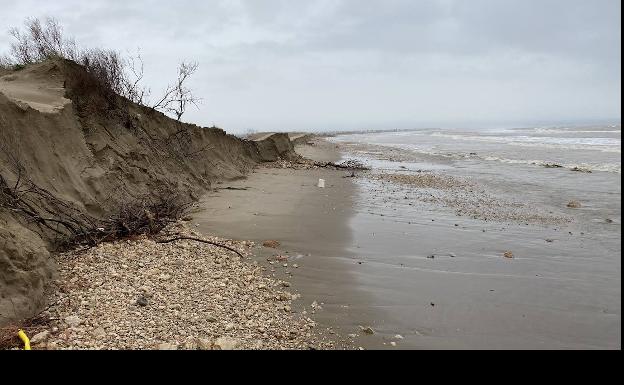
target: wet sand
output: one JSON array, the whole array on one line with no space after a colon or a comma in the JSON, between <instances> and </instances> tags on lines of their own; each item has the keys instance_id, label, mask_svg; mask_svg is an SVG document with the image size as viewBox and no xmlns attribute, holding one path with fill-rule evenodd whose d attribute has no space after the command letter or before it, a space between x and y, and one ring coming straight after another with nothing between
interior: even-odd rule
<instances>
[{"instance_id":1,"label":"wet sand","mask_svg":"<svg viewBox=\"0 0 624 385\"><path fill-rule=\"evenodd\" d=\"M369 309L370 299L368 295L358 290L354 280L352 268L360 262L348 249L353 242L349 222L353 215L356 190L351 178L343 178L350 173L325 169L305 170L259 168L245 180L224 183L215 187L217 191L207 194L202 200L202 210L194 216L193 222L200 232L244 240L252 240L260 245L255 251L257 260L266 268L266 273L293 283L292 291L303 296L293 304L293 310L308 313L321 327L328 328L346 348L383 348L383 341L377 336L349 338L349 334L362 334L359 326L367 326L375 322L376 314ZM297 150L300 154L318 161L336 161L341 157L332 144L323 144L317 147L306 146ZM262 242L275 239L282 245L276 249L263 247ZM270 263L267 259L274 259L279 256L289 256L288 261ZM326 179L326 189L318 189L317 184L320 178ZM311 307L315 301L319 306Z\"/></svg>"},{"instance_id":2,"label":"wet sand","mask_svg":"<svg viewBox=\"0 0 624 385\"><path fill-rule=\"evenodd\" d=\"M262 241L275 239L283 243L278 251L261 247L255 250L269 273L288 278L302 297L296 310L310 312L319 324L337 333L337 339L352 342L349 346L377 349L613 349L621 348L621 292L617 283L621 266L618 241L606 238L604 250L596 247L601 241L577 222L571 224L565 218L585 215L583 210L574 211L564 208L550 212L529 205L516 207L507 203L514 195L508 192L480 189L488 184L478 181L467 189L465 184L454 182L452 171L440 179L424 177L419 173L406 180L384 176L362 175L358 178L345 178L346 172L323 170L259 169L247 179L216 187L249 188L245 190L219 190L204 198L204 209L195 219L200 231L230 238ZM298 147L302 155L319 160L336 160L341 156L332 144ZM265 259L278 255L289 255L288 268L279 263L270 264ZM594 255L610 254L615 258L612 263L597 263ZM452 206L458 202L472 202L468 215ZM315 187L319 178L327 179L328 188L324 190ZM362 332L359 326L371 326L375 331L373 337ZM420 165L401 162L397 166L417 169ZM310 306L315 300L323 308L316 311ZM503 257L508 250L513 252L514 259ZM489 218L493 212L499 213L499 217Z\"/></svg>"}]
</instances>

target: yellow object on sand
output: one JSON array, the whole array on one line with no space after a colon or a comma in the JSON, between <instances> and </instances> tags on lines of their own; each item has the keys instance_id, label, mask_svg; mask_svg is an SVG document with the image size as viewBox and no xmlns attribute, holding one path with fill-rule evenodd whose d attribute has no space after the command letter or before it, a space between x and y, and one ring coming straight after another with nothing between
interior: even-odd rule
<instances>
[{"instance_id":1,"label":"yellow object on sand","mask_svg":"<svg viewBox=\"0 0 624 385\"><path fill-rule=\"evenodd\" d=\"M23 330L19 330L18 335L20 339L24 342L24 350L31 350L30 341L29 339Z\"/></svg>"}]
</instances>

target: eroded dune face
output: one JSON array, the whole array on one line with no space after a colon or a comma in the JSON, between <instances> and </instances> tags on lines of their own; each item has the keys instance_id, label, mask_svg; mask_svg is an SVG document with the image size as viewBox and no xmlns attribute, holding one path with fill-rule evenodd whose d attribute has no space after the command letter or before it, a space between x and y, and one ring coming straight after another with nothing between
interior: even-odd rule
<instances>
[{"instance_id":1,"label":"eroded dune face","mask_svg":"<svg viewBox=\"0 0 624 385\"><path fill-rule=\"evenodd\" d=\"M45 113L57 113L66 107L72 101L64 97L65 93L64 81L58 70L55 71L55 64L51 63L41 63L20 71L16 71L12 73L0 77L0 92L8 98L18 104L26 105L38 111Z\"/></svg>"},{"instance_id":2,"label":"eroded dune face","mask_svg":"<svg viewBox=\"0 0 624 385\"><path fill-rule=\"evenodd\" d=\"M286 134L277 134L261 141L247 141L233 136L218 128L205 128L178 122L162 114L126 101L100 110L84 103L80 107L70 99L73 74L84 70L73 62L49 61L29 66L21 71L0 74L0 174L12 187L17 181L15 159L19 160L23 169L22 180L26 178L76 209L95 217L106 216L128 197L145 196L160 188L173 188L181 194L197 200L216 180L241 178L260 162L276 160L295 152ZM43 290L51 274L47 240L35 225L12 212L0 203L0 324L35 314L43 299Z\"/></svg>"}]
</instances>

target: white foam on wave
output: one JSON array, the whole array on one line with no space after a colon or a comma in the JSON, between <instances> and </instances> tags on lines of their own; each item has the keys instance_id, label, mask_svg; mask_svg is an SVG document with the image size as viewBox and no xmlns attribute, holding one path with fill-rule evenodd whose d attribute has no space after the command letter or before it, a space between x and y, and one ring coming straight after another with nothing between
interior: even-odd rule
<instances>
[{"instance_id":1,"label":"white foam on wave","mask_svg":"<svg viewBox=\"0 0 624 385\"><path fill-rule=\"evenodd\" d=\"M537 128L532 131L537 133L548 134L587 134L585 133L594 134L621 134L621 130L575 130L567 129L545 128Z\"/></svg>"},{"instance_id":2,"label":"white foam on wave","mask_svg":"<svg viewBox=\"0 0 624 385\"><path fill-rule=\"evenodd\" d=\"M581 170L606 172L617 173L621 173L621 164L617 163L592 164L586 163L563 163L565 164L557 164L563 168L574 170ZM543 167L550 165L554 163L543 160L528 160L510 159L491 156L486 157L481 157L481 159L488 161L495 161L510 164L518 164L535 165Z\"/></svg>"},{"instance_id":3,"label":"white foam on wave","mask_svg":"<svg viewBox=\"0 0 624 385\"><path fill-rule=\"evenodd\" d=\"M435 132L430 136L450 139L458 141L475 141L489 143L497 143L516 146L534 147L558 149L590 150L597 151L617 153L621 153L621 140L613 138L566 138L544 137L522 136L482 136L470 135L450 134Z\"/></svg>"}]
</instances>

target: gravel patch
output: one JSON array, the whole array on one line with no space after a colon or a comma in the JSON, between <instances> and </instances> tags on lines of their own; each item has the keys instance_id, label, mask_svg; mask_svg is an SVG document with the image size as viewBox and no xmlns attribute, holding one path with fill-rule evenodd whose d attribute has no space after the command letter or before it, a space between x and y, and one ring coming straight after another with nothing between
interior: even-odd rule
<instances>
[{"instance_id":1,"label":"gravel patch","mask_svg":"<svg viewBox=\"0 0 624 385\"><path fill-rule=\"evenodd\" d=\"M449 208L455 211L456 215L486 221L525 223L545 225L567 223L571 219L541 210L525 202L511 201L507 198L497 196L489 191L485 187L465 178L459 178L441 173L423 172L409 174L376 172L372 174L365 174L364 177L373 182L372 188L377 196L401 202L407 202L411 207L413 202L421 202Z\"/></svg>"},{"instance_id":2,"label":"gravel patch","mask_svg":"<svg viewBox=\"0 0 624 385\"><path fill-rule=\"evenodd\" d=\"M35 349L103 349L218 350L243 349L257 350L306 349L328 349L334 347L332 343L315 330L316 324L311 318L291 312L291 303L299 297L282 289L290 284L263 275L263 268L249 258L253 242L236 242L202 236L191 231L181 223L166 229L169 234L160 234L163 239L179 234L225 244L245 255L244 259L232 252L212 245L186 240L163 244L147 238L102 244L94 248L57 255L59 278L55 283L51 299L52 307L44 313L53 320L46 335L39 336Z\"/></svg>"}]
</instances>

